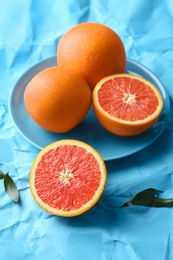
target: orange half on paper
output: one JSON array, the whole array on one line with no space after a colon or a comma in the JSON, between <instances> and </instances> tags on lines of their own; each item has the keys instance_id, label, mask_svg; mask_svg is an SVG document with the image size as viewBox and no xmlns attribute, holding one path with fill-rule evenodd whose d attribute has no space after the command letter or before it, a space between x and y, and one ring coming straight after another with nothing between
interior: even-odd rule
<instances>
[{"instance_id":1,"label":"orange half on paper","mask_svg":"<svg viewBox=\"0 0 173 260\"><path fill-rule=\"evenodd\" d=\"M89 145L83 142L75 140L60 140L47 146L41 150L34 161L30 174L30 186L31 192L35 200L39 205L41 207L52 214L60 216L69 217L80 215L90 209L99 199L104 189L106 182L106 166L100 154L93 148Z\"/></svg>"}]
</instances>

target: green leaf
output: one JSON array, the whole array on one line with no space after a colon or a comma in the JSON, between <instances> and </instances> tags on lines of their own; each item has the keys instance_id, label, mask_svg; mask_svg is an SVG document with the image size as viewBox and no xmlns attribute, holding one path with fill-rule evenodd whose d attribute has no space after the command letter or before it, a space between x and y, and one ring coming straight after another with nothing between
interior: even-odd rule
<instances>
[{"instance_id":1,"label":"green leaf","mask_svg":"<svg viewBox=\"0 0 173 260\"><path fill-rule=\"evenodd\" d=\"M156 197L155 196L157 192L162 192L164 191L153 189L155 188L150 188L145 190L144 190L135 195L134 197L121 206L122 207L124 207L132 205L139 205L155 207L161 207L166 206L171 203L170 200L171 199L160 199ZM170 201L167 201L168 200Z\"/></svg>"},{"instance_id":2,"label":"green leaf","mask_svg":"<svg viewBox=\"0 0 173 260\"><path fill-rule=\"evenodd\" d=\"M148 206L153 207L165 207L170 205L173 204L173 198L167 198L167 199L155 197L151 204Z\"/></svg>"},{"instance_id":3,"label":"green leaf","mask_svg":"<svg viewBox=\"0 0 173 260\"><path fill-rule=\"evenodd\" d=\"M4 175L5 176L3 172L0 170L0 179L4 179Z\"/></svg>"},{"instance_id":4,"label":"green leaf","mask_svg":"<svg viewBox=\"0 0 173 260\"><path fill-rule=\"evenodd\" d=\"M19 193L16 185L13 180L8 174L9 173L5 174L4 179L4 184L5 190L10 198L15 202L18 202L19 200Z\"/></svg>"}]
</instances>

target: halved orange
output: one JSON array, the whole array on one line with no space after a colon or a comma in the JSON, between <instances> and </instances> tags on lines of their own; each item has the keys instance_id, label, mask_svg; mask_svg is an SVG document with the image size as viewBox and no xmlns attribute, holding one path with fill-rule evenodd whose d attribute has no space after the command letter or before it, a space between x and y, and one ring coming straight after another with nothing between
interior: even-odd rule
<instances>
[{"instance_id":1,"label":"halved orange","mask_svg":"<svg viewBox=\"0 0 173 260\"><path fill-rule=\"evenodd\" d=\"M30 172L30 189L33 196L38 205L50 213L59 216L70 217L79 215L90 209L99 199L104 189L106 182L106 177L107 175L105 163L99 153L89 145L83 142L75 140L60 140L47 146L41 150L35 159Z\"/></svg>"},{"instance_id":2,"label":"halved orange","mask_svg":"<svg viewBox=\"0 0 173 260\"><path fill-rule=\"evenodd\" d=\"M93 105L94 111L98 119L104 128L110 132L117 135L124 136L133 136L141 133L145 131L152 126L159 116L162 110L163 105L163 101L162 96L159 90L150 82L142 77L130 74L117 74L106 77L99 81L94 89L93 94Z\"/></svg>"}]
</instances>

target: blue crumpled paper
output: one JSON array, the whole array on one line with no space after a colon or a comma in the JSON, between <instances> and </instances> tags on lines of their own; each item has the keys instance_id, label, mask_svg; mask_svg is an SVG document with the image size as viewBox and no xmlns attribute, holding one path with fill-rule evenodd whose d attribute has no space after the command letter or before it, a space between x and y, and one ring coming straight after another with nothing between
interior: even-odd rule
<instances>
[{"instance_id":1,"label":"blue crumpled paper","mask_svg":"<svg viewBox=\"0 0 173 260\"><path fill-rule=\"evenodd\" d=\"M161 1L157 0L149 1L140 0L124 1L114 0L102 1L72 0L64 1L2 0L0 4L0 135L0 169L5 172L9 171L10 175L15 181L19 190L21 200L19 204L13 203L5 193L2 180L0 185L0 259L12 260L27 259L89 260L109 260L113 259L126 260L150 260L157 259L166 260L173 259L173 207L160 208L134 207L120 208L131 196L144 189L151 187L165 191L160 196L165 197L173 197L173 77L172 69L173 57L173 6L171 0ZM123 40L128 57L137 61L149 68L161 81L169 95L171 103L171 110L169 122L161 135L152 145L133 155L123 158L106 162L108 177L106 188L99 202L90 210L83 215L73 218L65 218L53 216L39 208L32 197L29 188L29 171L32 163L39 150L22 137L15 127L9 114L8 103L9 96L18 79L31 67L41 61L56 54L57 44L63 33L73 26L84 21L93 21L105 24L115 30Z\"/></svg>"}]
</instances>

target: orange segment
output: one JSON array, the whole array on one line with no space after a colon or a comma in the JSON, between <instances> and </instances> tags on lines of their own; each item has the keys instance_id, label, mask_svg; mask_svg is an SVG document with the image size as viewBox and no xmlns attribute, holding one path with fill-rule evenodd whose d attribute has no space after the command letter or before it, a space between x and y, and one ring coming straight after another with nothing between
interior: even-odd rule
<instances>
[{"instance_id":1,"label":"orange segment","mask_svg":"<svg viewBox=\"0 0 173 260\"><path fill-rule=\"evenodd\" d=\"M93 105L95 113L99 120L102 125L109 131L115 134L125 136L130 136L138 134L143 132L153 125L157 119L161 112L163 106L163 102L162 97L158 89L150 82L138 76L131 75L127 74L119 74L115 75L109 76L100 81L96 86L93 92Z\"/></svg>"},{"instance_id":2,"label":"orange segment","mask_svg":"<svg viewBox=\"0 0 173 260\"><path fill-rule=\"evenodd\" d=\"M34 198L39 205L50 213L61 216L75 216L81 214L93 206L98 200L103 192L106 181L106 168L103 160L99 154L90 146L82 142L74 140L62 140L51 144L46 147L39 153L34 162L31 170L30 179L30 187Z\"/></svg>"}]
</instances>

